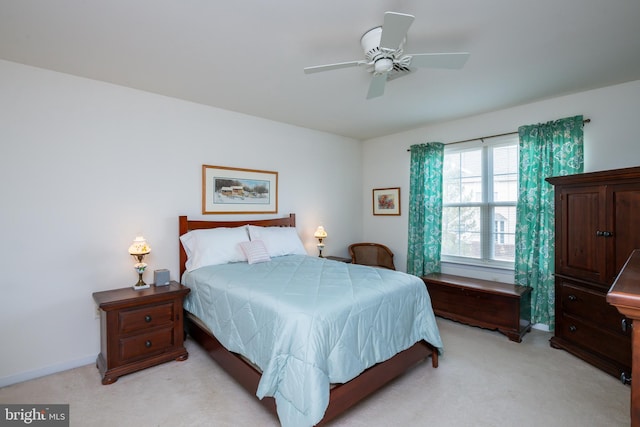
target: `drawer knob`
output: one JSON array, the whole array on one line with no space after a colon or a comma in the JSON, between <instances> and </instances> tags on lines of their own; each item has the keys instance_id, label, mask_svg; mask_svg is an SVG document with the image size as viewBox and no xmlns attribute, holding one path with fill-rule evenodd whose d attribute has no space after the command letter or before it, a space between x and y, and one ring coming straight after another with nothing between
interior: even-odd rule
<instances>
[{"instance_id":1,"label":"drawer knob","mask_svg":"<svg viewBox=\"0 0 640 427\"><path fill-rule=\"evenodd\" d=\"M569 331L572 332L576 332L577 328L576 326L572 325L570 326L569 327Z\"/></svg>"},{"instance_id":2,"label":"drawer knob","mask_svg":"<svg viewBox=\"0 0 640 427\"><path fill-rule=\"evenodd\" d=\"M631 384L632 379L631 376L628 376L627 378L627 374L624 372L622 372L620 376L621 383L626 385Z\"/></svg>"},{"instance_id":3,"label":"drawer knob","mask_svg":"<svg viewBox=\"0 0 640 427\"><path fill-rule=\"evenodd\" d=\"M578 298L574 295L572 294L568 296L569 301L576 301L577 299Z\"/></svg>"},{"instance_id":4,"label":"drawer knob","mask_svg":"<svg viewBox=\"0 0 640 427\"><path fill-rule=\"evenodd\" d=\"M145 343L145 347L148 348L150 348L152 346L152 342L149 340L148 339Z\"/></svg>"},{"instance_id":5,"label":"drawer knob","mask_svg":"<svg viewBox=\"0 0 640 427\"><path fill-rule=\"evenodd\" d=\"M146 323L147 321L147 323L150 322L151 322L152 318L150 315L146 315L144 319Z\"/></svg>"}]
</instances>

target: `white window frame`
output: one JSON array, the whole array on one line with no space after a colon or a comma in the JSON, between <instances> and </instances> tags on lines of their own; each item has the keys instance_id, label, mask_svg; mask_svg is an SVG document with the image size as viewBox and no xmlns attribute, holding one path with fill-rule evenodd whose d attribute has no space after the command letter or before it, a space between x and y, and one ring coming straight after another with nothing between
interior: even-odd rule
<instances>
[{"instance_id":1,"label":"white window frame","mask_svg":"<svg viewBox=\"0 0 640 427\"><path fill-rule=\"evenodd\" d=\"M481 223L480 227L481 241L481 258L475 258L441 254L441 262L510 270L514 270L514 262L491 259L490 255L493 251L494 240L496 236L493 232L495 221L491 214L495 207L506 206L515 208L518 200L511 202L497 202L493 200L493 180L488 178L492 176L493 166L493 160L489 149L509 145L518 145L518 136L515 134L487 140L481 140L460 144L445 146L445 155L452 153L481 149L482 167L482 201L469 203L443 203L443 207L480 207Z\"/></svg>"}]
</instances>

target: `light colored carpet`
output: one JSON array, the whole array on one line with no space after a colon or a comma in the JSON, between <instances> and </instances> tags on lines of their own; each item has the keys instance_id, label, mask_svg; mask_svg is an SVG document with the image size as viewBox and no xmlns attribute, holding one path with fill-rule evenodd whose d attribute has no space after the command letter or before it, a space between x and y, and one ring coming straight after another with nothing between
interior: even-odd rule
<instances>
[{"instance_id":1,"label":"light colored carpet","mask_svg":"<svg viewBox=\"0 0 640 427\"><path fill-rule=\"evenodd\" d=\"M630 387L561 350L552 349L548 343L551 334L535 330L525 336L522 343L514 343L498 333L438 319L445 350L438 369L431 368L430 362L419 365L332 423L334 427L409 426L435 425L446 426L515 426L519 427L538 426L629 426ZM0 403L69 403L71 426L80 426L277 426L278 422L257 400L234 382L190 339L186 343L190 356L186 362L171 362L122 377L114 384L103 386L94 364L0 389Z\"/></svg>"}]
</instances>

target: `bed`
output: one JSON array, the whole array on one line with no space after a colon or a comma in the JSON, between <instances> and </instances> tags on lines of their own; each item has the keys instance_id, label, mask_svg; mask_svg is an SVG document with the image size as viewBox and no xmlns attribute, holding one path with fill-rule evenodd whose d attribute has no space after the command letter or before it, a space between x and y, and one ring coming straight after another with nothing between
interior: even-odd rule
<instances>
[{"instance_id":1,"label":"bed","mask_svg":"<svg viewBox=\"0 0 640 427\"><path fill-rule=\"evenodd\" d=\"M232 377L278 417L283 426L320 425L333 419L410 368L430 358L435 369L442 345L426 288L419 278L399 272L343 263L306 255L295 231L295 213L283 218L242 221L214 221L190 220L185 216L179 217L180 259L181 282L192 289L185 303L185 331ZM208 265L212 258L200 260L204 232L217 228L216 244L222 241L233 243L244 231L247 242L241 242L242 250L212 255L216 265ZM384 326L392 324L383 316L391 316L395 322L391 328ZM388 292L387 280L393 281L393 292ZM396 288L407 288L408 295L401 294ZM200 236L199 246L194 244L195 235ZM286 232L289 237L273 242Z\"/></svg>"}]
</instances>

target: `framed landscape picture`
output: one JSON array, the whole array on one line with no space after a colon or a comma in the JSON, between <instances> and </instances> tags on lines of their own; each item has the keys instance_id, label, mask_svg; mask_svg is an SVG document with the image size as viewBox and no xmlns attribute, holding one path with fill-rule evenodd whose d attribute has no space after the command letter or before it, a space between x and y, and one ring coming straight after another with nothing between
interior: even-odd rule
<instances>
[{"instance_id":1,"label":"framed landscape picture","mask_svg":"<svg viewBox=\"0 0 640 427\"><path fill-rule=\"evenodd\" d=\"M400 188L383 188L379 189L373 189L373 215L394 215L398 216L401 214L400 207Z\"/></svg>"},{"instance_id":2,"label":"framed landscape picture","mask_svg":"<svg viewBox=\"0 0 640 427\"><path fill-rule=\"evenodd\" d=\"M235 214L258 213L277 213L278 205L278 173L270 171L203 165L202 170L202 214Z\"/></svg>"}]
</instances>

